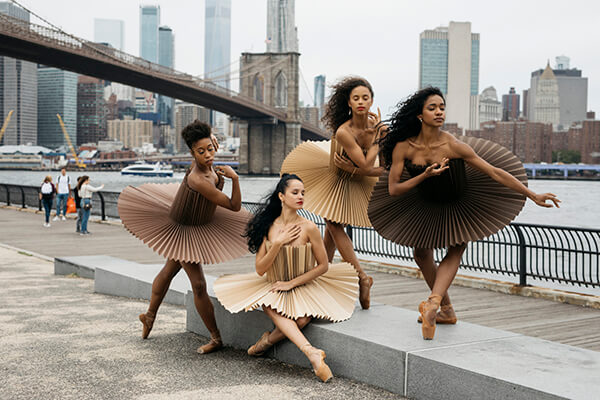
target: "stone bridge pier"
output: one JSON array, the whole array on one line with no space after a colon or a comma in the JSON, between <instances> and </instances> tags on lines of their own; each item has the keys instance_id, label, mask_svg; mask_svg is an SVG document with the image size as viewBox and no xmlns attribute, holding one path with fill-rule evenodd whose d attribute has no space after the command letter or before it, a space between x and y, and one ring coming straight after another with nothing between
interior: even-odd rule
<instances>
[{"instance_id":1,"label":"stone bridge pier","mask_svg":"<svg viewBox=\"0 0 600 400\"><path fill-rule=\"evenodd\" d=\"M282 163L286 155L301 142L301 128L299 106L299 53L242 53L240 60L240 93L270 106L280 109L286 116L286 120L282 121L275 118L249 119L237 120L240 141L239 172L243 174L278 174Z\"/></svg>"}]
</instances>

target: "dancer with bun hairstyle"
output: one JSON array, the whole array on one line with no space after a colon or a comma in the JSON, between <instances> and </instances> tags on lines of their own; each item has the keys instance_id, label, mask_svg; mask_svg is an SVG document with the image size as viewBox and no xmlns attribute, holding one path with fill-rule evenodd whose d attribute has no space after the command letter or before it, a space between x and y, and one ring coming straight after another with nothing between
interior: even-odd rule
<instances>
[{"instance_id":1,"label":"dancer with bun hairstyle","mask_svg":"<svg viewBox=\"0 0 600 400\"><path fill-rule=\"evenodd\" d=\"M151 300L147 311L138 317L143 325L142 338L146 339L153 327L156 314L173 278L183 268L191 283L196 309L211 334L210 342L198 348L198 353L205 354L220 349L223 345L215 319L213 306L207 292L202 264L216 264L239 257L247 253L246 244L243 236L250 214L241 208L241 195L238 175L228 166L213 166L216 144L209 125L196 120L183 129L182 136L189 148L193 161L181 184L145 184L138 187L127 186L118 199L118 210L124 225L130 232L168 260L153 282ZM232 180L232 194L228 196L222 192L225 177Z\"/></svg>"},{"instance_id":2,"label":"dancer with bun hairstyle","mask_svg":"<svg viewBox=\"0 0 600 400\"><path fill-rule=\"evenodd\" d=\"M496 143L482 139L466 137L457 138L440 128L444 125L446 102L439 88L428 87L417 92L401 103L392 117L388 134L382 141L382 152L389 175L386 171L377 183L370 201L368 214L374 228L385 238L402 245L413 247L415 259L431 291L429 298L418 305L423 339L433 339L437 323L456 323L457 319L448 295L448 290L457 272L462 255L468 242L479 240L497 232L512 221L521 210L527 198L544 207L559 206L560 200L552 193L537 194L528 189L526 174L522 164L514 154ZM437 248L448 248L447 253L438 266L433 260L433 250Z\"/></svg>"}]
</instances>

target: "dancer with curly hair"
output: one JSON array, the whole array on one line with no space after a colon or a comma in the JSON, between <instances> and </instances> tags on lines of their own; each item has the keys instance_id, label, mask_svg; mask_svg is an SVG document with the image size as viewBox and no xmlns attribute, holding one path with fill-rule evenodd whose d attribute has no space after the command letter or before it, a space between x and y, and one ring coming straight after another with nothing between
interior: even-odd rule
<instances>
[{"instance_id":1,"label":"dancer with curly hair","mask_svg":"<svg viewBox=\"0 0 600 400\"><path fill-rule=\"evenodd\" d=\"M388 134L382 141L382 152L388 172L384 173L375 187L369 206L368 213L374 228L384 237L396 243L414 248L414 258L432 292L428 299L420 303L419 308L423 339L433 339L437 323L455 324L457 320L447 291L457 272L462 255L468 242L479 240L497 232L512 221L521 210L527 198L544 207L559 206L560 200L552 193L537 194L528 189L525 170L517 157L504 147L487 140L467 137L457 138L442 129L445 119L446 102L439 88L429 87L415 93L399 105L391 120ZM434 261L433 252L435 248L448 248L447 253L438 266Z\"/></svg>"},{"instance_id":2,"label":"dancer with curly hair","mask_svg":"<svg viewBox=\"0 0 600 400\"><path fill-rule=\"evenodd\" d=\"M330 262L337 248L343 260L352 264L359 275L360 289L359 301L363 309L370 308L370 291L373 280L362 268L356 255L350 238L344 229L346 225L365 227L371 226L367 214L368 203L377 178L384 170L377 163L379 149L378 140L387 128L381 121L380 111L376 114L369 112L373 102L373 89L368 81L359 77L346 77L333 86L333 92L328 101L323 119L326 125L333 133L331 142L305 142L294 149L284 160L281 171L295 173L302 178L307 189L306 209L324 218L326 223L324 242Z\"/></svg>"},{"instance_id":3,"label":"dancer with curly hair","mask_svg":"<svg viewBox=\"0 0 600 400\"><path fill-rule=\"evenodd\" d=\"M329 265L324 245L318 227L312 222L298 215L304 204L305 192L303 183L297 175L283 174L275 189L249 224L246 232L249 250L256 254L256 273L228 275L218 278L214 285L215 295L229 312L249 311L262 307L276 327L273 331L264 333L257 343L249 348L248 355L260 356L276 343L286 338L290 340L306 355L318 377L323 381L329 380L333 375L324 361L325 353L321 350L313 347L301 331L313 318L328 319L335 322L350 318L353 312L358 290L358 277L352 266L347 263Z\"/></svg>"},{"instance_id":4,"label":"dancer with curly hair","mask_svg":"<svg viewBox=\"0 0 600 400\"><path fill-rule=\"evenodd\" d=\"M208 295L202 264L216 264L242 256L247 252L243 236L250 214L241 208L241 195L238 175L228 166L213 166L216 144L209 125L197 120L182 129L182 136L189 148L194 161L180 184L145 184L138 187L129 186L123 190L118 201L119 214L125 226L130 232L168 260L153 282L151 298L147 312L140 314L139 318L143 325L142 338L146 339L153 327L156 314L173 278L183 268L191 283L196 309L212 336L209 342L196 350L203 355L220 349L223 345L214 315L214 308ZM232 179L232 193L230 197L223 193L224 178Z\"/></svg>"}]
</instances>

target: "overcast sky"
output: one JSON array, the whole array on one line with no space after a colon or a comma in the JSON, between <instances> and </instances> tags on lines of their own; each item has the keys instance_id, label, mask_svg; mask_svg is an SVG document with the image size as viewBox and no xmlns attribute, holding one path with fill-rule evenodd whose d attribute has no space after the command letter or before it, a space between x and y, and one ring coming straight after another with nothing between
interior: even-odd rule
<instances>
[{"instance_id":1,"label":"overcast sky","mask_svg":"<svg viewBox=\"0 0 600 400\"><path fill-rule=\"evenodd\" d=\"M600 113L600 36L596 27L600 21L600 6L597 2L578 0L517 1L513 0L488 1L378 0L296 0L296 16L301 54L300 67L310 93L301 81L301 97L305 104L312 103L313 77L325 73L328 84L346 75L353 74L364 76L372 83L375 91L375 105L381 107L382 113L389 114L397 102L417 89L419 34L424 30L447 25L449 21L468 21L472 23L472 31L480 34L480 68L479 91L494 85L500 98L513 85L519 94L529 87L531 72L546 65L548 58L553 66L555 56L565 55L571 58L571 66L583 70L583 76L588 77L588 109ZM204 34L204 0L139 1L135 0L18 0L24 5L69 33L92 40L94 17L125 20L125 51L135 55L139 54L139 4L158 4L161 8L161 24L171 26L175 35L175 69L196 75L203 74ZM232 0L232 61L238 60L241 52L265 52L266 24L266 0Z\"/></svg>"}]
</instances>

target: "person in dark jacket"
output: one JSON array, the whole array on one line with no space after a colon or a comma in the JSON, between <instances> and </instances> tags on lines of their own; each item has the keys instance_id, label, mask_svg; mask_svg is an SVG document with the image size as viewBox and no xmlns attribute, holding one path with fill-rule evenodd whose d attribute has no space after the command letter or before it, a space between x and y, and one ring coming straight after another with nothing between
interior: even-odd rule
<instances>
[{"instance_id":1,"label":"person in dark jacket","mask_svg":"<svg viewBox=\"0 0 600 400\"><path fill-rule=\"evenodd\" d=\"M79 233L81 232L81 224L83 216L83 210L81 207L81 197L79 196L79 192L77 188L79 187L79 182L82 177L81 176L77 178L77 185L73 192L77 213L76 226L76 232Z\"/></svg>"},{"instance_id":2,"label":"person in dark jacket","mask_svg":"<svg viewBox=\"0 0 600 400\"><path fill-rule=\"evenodd\" d=\"M45 178L40 188L39 199L41 200L45 210L45 220L44 227L50 227L50 214L52 209L52 205L56 189L52 182L52 177L49 175L45 177Z\"/></svg>"}]
</instances>

